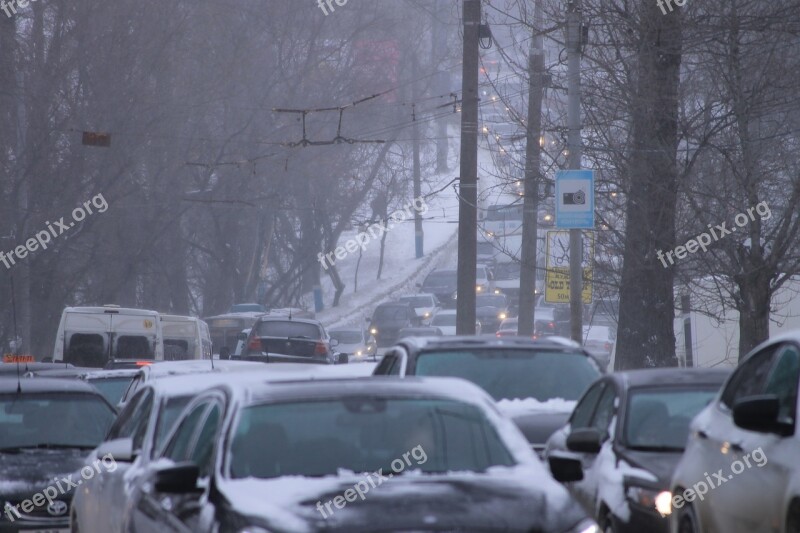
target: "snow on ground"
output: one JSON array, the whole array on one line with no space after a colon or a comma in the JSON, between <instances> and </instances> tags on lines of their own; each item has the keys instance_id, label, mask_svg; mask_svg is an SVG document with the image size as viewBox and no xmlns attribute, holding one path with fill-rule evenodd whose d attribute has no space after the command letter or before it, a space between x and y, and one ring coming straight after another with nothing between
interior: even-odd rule
<instances>
[{"instance_id":1,"label":"snow on ground","mask_svg":"<svg viewBox=\"0 0 800 533\"><path fill-rule=\"evenodd\" d=\"M380 281L376 279L380 253L380 239L372 239L368 242L359 262L359 250L335 262L341 278L346 285L338 307L330 308L334 295L333 284L323 269L321 279L325 309L315 315L328 328L361 325L379 303L419 291L418 286L432 270L457 267L458 198L452 183L446 187L459 173L459 145L458 128L451 128L449 172L423 177L423 195L445 188L434 196L426 199L427 211L423 208L424 257L416 260L413 218L395 225L386 234L384 265ZM496 202L500 196L496 183L494 165L490 153L479 143L479 187L482 207ZM358 230L342 233L339 246L356 236ZM354 290L357 263L358 267L357 293ZM401 203L401 207L412 204L410 199Z\"/></svg>"}]
</instances>

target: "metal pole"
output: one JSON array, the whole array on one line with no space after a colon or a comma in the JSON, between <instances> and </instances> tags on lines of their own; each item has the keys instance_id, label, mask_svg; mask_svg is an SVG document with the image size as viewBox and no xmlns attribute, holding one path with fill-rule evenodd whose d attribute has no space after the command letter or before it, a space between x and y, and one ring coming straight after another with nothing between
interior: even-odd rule
<instances>
[{"instance_id":1,"label":"metal pole","mask_svg":"<svg viewBox=\"0 0 800 533\"><path fill-rule=\"evenodd\" d=\"M413 178L414 202L421 197L420 145L419 128L416 116L415 104L412 104L412 109L413 121L412 126ZM414 210L414 216L415 238L415 257L418 259L424 256L424 237L422 223L422 215L418 210ZM417 84L418 70L418 61L415 52L412 58L412 79L415 80L412 87L413 101L416 102L419 96Z\"/></svg>"},{"instance_id":2,"label":"metal pole","mask_svg":"<svg viewBox=\"0 0 800 533\"><path fill-rule=\"evenodd\" d=\"M580 80L581 46L581 13L580 0L572 0L568 1L567 18L568 85L568 131L569 169L581 170L581 130L580 107L581 92ZM582 344L582 313L583 309L582 296L582 280L583 276L582 259L582 237L581 230L570 229L570 294L571 338Z\"/></svg>"},{"instance_id":3,"label":"metal pole","mask_svg":"<svg viewBox=\"0 0 800 533\"><path fill-rule=\"evenodd\" d=\"M462 78L462 100L460 164L459 204L457 311L456 334L475 334L476 313L477 227L477 157L478 123L479 32L481 0L463 0L464 31Z\"/></svg>"},{"instance_id":4,"label":"metal pole","mask_svg":"<svg viewBox=\"0 0 800 533\"><path fill-rule=\"evenodd\" d=\"M518 323L518 335L523 336L530 336L534 334L536 273L540 170L540 156L541 120L543 93L544 60L543 39L540 31L542 27L542 0L537 0L534 9L534 34L529 53L529 91L527 121L522 240Z\"/></svg>"}]
</instances>

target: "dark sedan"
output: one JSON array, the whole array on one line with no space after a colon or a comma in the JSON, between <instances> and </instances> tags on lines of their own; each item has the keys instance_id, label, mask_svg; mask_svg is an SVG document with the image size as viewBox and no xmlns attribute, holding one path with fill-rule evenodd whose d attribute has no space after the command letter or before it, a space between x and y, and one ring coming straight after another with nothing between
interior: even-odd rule
<instances>
[{"instance_id":1,"label":"dark sedan","mask_svg":"<svg viewBox=\"0 0 800 533\"><path fill-rule=\"evenodd\" d=\"M300 319L285 317L262 316L257 319L250 332L242 359L267 362L267 363L284 362L328 364L334 364L338 362L338 355L333 352L329 336L320 322L310 319Z\"/></svg>"},{"instance_id":2,"label":"dark sedan","mask_svg":"<svg viewBox=\"0 0 800 533\"><path fill-rule=\"evenodd\" d=\"M489 397L478 388L460 379L385 379L363 378L222 386L200 395L187 407L164 448L163 459L151 464L141 498L131 503L135 516L133 527L138 531L310 532L441 531L486 531L560 533L597 533L596 525L525 446L524 438L510 422L497 414ZM191 434L209 437L190 439Z\"/></svg>"},{"instance_id":3,"label":"dark sedan","mask_svg":"<svg viewBox=\"0 0 800 533\"><path fill-rule=\"evenodd\" d=\"M389 349L374 371L374 375L423 376L459 377L479 385L498 401L498 408L513 418L536 452L541 452L548 437L565 423L580 396L601 374L599 367L587 352L571 341L552 338L536 341L518 337L486 337L453 336L449 337L422 337L401 339L396 346Z\"/></svg>"},{"instance_id":4,"label":"dark sedan","mask_svg":"<svg viewBox=\"0 0 800 533\"><path fill-rule=\"evenodd\" d=\"M593 512L605 531L638 533L643 531L656 533L668 531L668 515L671 511L670 481L687 442L690 422L713 398L730 372L723 369L649 369L610 374L593 384L579 402L565 427L553 434L548 443L545 455L558 457L565 452L575 452L583 463L584 479L571 485L570 490L589 512Z\"/></svg>"},{"instance_id":5,"label":"dark sedan","mask_svg":"<svg viewBox=\"0 0 800 533\"><path fill-rule=\"evenodd\" d=\"M417 315L415 310L409 302L388 302L380 304L376 307L370 320L370 332L375 338L379 347L384 347L390 345L397 340L400 330L410 327L416 327L421 325L422 318Z\"/></svg>"},{"instance_id":6,"label":"dark sedan","mask_svg":"<svg viewBox=\"0 0 800 533\"><path fill-rule=\"evenodd\" d=\"M101 442L114 420L116 412L99 392L87 383L77 380L39 378L19 380L3 376L0 380L0 506L0 532L33 531L68 531L68 510L73 495L72 489L96 471L90 466L87 474L83 469L85 455Z\"/></svg>"}]
</instances>

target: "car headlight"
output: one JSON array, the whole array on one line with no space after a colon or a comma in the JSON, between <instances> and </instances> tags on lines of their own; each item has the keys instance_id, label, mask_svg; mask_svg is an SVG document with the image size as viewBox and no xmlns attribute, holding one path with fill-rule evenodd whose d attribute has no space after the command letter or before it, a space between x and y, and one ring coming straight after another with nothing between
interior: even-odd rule
<instances>
[{"instance_id":1,"label":"car headlight","mask_svg":"<svg viewBox=\"0 0 800 533\"><path fill-rule=\"evenodd\" d=\"M483 290L483 286L481 285L477 285L476 288L476 292L482 292Z\"/></svg>"},{"instance_id":2,"label":"car headlight","mask_svg":"<svg viewBox=\"0 0 800 533\"><path fill-rule=\"evenodd\" d=\"M424 312L423 317L424 318L430 318L431 314L430 312Z\"/></svg>"},{"instance_id":3,"label":"car headlight","mask_svg":"<svg viewBox=\"0 0 800 533\"><path fill-rule=\"evenodd\" d=\"M357 350L355 354L356 356L360 356L362 355L362 351L361 350Z\"/></svg>"},{"instance_id":4,"label":"car headlight","mask_svg":"<svg viewBox=\"0 0 800 533\"><path fill-rule=\"evenodd\" d=\"M601 529L595 521L591 519L585 519L574 527L570 529L565 533L600 533Z\"/></svg>"},{"instance_id":5,"label":"car headlight","mask_svg":"<svg viewBox=\"0 0 800 533\"><path fill-rule=\"evenodd\" d=\"M656 510L660 515L665 516L671 514L671 507L672 495L670 491L655 490L637 486L628 486L626 493L628 498L632 501L644 507Z\"/></svg>"},{"instance_id":6,"label":"car headlight","mask_svg":"<svg viewBox=\"0 0 800 533\"><path fill-rule=\"evenodd\" d=\"M502 320L505 320L507 318L507 314L504 312L502 312L498 314L498 318Z\"/></svg>"},{"instance_id":7,"label":"car headlight","mask_svg":"<svg viewBox=\"0 0 800 533\"><path fill-rule=\"evenodd\" d=\"M370 329L370 333L373 335L376 335L378 332L377 328L374 328L374 327Z\"/></svg>"}]
</instances>

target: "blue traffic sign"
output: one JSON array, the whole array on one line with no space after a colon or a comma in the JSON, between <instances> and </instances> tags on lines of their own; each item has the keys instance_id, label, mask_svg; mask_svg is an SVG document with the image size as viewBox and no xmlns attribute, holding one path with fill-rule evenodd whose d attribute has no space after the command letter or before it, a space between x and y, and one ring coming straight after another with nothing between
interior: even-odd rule
<instances>
[{"instance_id":1,"label":"blue traffic sign","mask_svg":"<svg viewBox=\"0 0 800 533\"><path fill-rule=\"evenodd\" d=\"M556 172L555 188L556 202L555 227L566 229L594 229L594 174L592 170L564 170Z\"/></svg>"}]
</instances>

